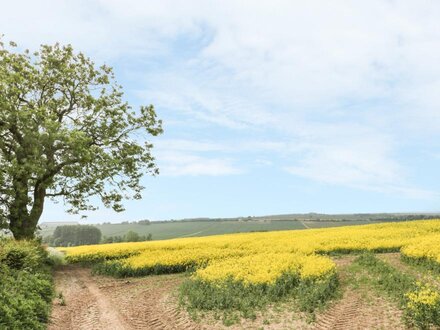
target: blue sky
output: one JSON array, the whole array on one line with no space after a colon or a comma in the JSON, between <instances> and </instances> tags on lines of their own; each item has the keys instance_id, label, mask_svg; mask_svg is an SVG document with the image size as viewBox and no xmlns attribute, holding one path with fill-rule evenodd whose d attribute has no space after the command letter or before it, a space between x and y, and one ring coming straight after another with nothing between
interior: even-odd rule
<instances>
[{"instance_id":1,"label":"blue sky","mask_svg":"<svg viewBox=\"0 0 440 330\"><path fill-rule=\"evenodd\" d=\"M164 122L165 133L154 141L156 158L162 172L157 178L144 177L144 200L126 203L126 212L118 214L104 208L88 215L91 222L149 219L173 219L203 216L222 217L307 212L343 213L378 212L440 212L440 9L440 3L431 1L135 1L1 1L0 32L23 47L34 49L41 43L70 43L78 50L85 52L99 64L104 63L114 67L118 82L124 86L127 100L134 106L153 103ZM63 204L47 204L42 221L71 220L77 218L65 215Z\"/></svg>"}]
</instances>

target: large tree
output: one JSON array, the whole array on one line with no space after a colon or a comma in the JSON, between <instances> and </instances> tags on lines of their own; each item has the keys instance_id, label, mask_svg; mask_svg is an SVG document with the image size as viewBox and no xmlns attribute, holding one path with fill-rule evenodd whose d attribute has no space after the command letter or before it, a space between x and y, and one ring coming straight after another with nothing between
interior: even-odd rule
<instances>
[{"instance_id":1,"label":"large tree","mask_svg":"<svg viewBox=\"0 0 440 330\"><path fill-rule=\"evenodd\" d=\"M0 227L10 229L16 239L33 238L46 198L62 198L68 207L68 212L76 214L83 211L96 209L93 196L98 196L104 205L118 211L123 211L122 200L128 198L141 199L140 177L145 173L154 175L158 173L151 151L152 145L149 140L162 132L161 121L157 119L153 106L142 106L135 112L123 99L122 87L116 83L112 69L104 65L98 67L82 53L74 52L71 46L43 45L38 52L20 51L12 41L8 46L0 41Z\"/></svg>"}]
</instances>

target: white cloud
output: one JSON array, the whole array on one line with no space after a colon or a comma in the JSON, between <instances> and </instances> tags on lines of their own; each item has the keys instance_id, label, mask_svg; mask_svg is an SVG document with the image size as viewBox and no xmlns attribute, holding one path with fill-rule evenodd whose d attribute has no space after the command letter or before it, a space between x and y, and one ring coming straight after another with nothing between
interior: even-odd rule
<instances>
[{"instance_id":1,"label":"white cloud","mask_svg":"<svg viewBox=\"0 0 440 330\"><path fill-rule=\"evenodd\" d=\"M223 144L212 142L200 141L180 139L164 139L156 141L155 145L157 149L167 151L171 150L176 151L206 152L213 151L224 151L227 147Z\"/></svg>"},{"instance_id":2,"label":"white cloud","mask_svg":"<svg viewBox=\"0 0 440 330\"><path fill-rule=\"evenodd\" d=\"M242 173L242 170L234 165L230 159L216 158L211 158L188 154L189 153L175 152L163 152L165 153L160 153L158 159L160 159L159 163L161 170L161 174L167 176L214 176L233 175Z\"/></svg>"},{"instance_id":3,"label":"white cloud","mask_svg":"<svg viewBox=\"0 0 440 330\"><path fill-rule=\"evenodd\" d=\"M162 165L162 173L170 175L223 175L240 173L244 167L239 164L237 152L250 154L268 152L281 156L288 171L293 174L326 183L407 195L422 196L424 192L413 185L405 167L397 160L396 155L406 142L413 143L419 139L425 144L440 133L440 61L440 35L439 2L401 1L276 1L266 2L244 1L122 1L40 1L9 1L2 4L0 31L27 47L34 47L41 42L70 42L101 60L107 61L136 59L141 62L169 57L173 65L153 73L145 72L139 80L138 95L170 113L171 119L177 116L225 130L213 141L158 141L158 158ZM173 50L174 41L195 45L189 55L184 52L185 44ZM234 131L234 141L224 140L229 131Z\"/></svg>"},{"instance_id":4,"label":"white cloud","mask_svg":"<svg viewBox=\"0 0 440 330\"><path fill-rule=\"evenodd\" d=\"M225 154L232 149L228 146L223 144L212 142L178 139L163 139L155 143L155 153L157 157L159 167L162 175L169 176L215 176L234 175L243 173L245 170L238 166L234 160Z\"/></svg>"}]
</instances>

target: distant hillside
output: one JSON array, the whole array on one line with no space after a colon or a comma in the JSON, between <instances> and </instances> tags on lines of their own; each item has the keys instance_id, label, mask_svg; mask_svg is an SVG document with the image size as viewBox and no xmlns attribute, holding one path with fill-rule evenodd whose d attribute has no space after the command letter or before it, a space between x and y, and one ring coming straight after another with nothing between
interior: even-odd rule
<instances>
[{"instance_id":1,"label":"distant hillside","mask_svg":"<svg viewBox=\"0 0 440 330\"><path fill-rule=\"evenodd\" d=\"M335 215L312 213L306 214L294 214L261 216L253 217L253 216L230 218L197 218L177 220L155 221L150 222L146 220L118 223L119 224L106 223L94 225L101 230L103 236L123 236L129 231L133 231L141 235L145 235L152 234L153 240L158 240L185 237L205 236L232 233L299 229L322 228L349 225L357 225L382 222L395 221L403 221L419 219L425 219L440 218L440 214L426 213L417 214L409 213L355 214L333 214ZM70 222L47 222L40 225L40 235L44 237L52 234L56 227L60 225L73 224Z\"/></svg>"},{"instance_id":2,"label":"distant hillside","mask_svg":"<svg viewBox=\"0 0 440 330\"><path fill-rule=\"evenodd\" d=\"M71 222L64 221L66 222L44 222L39 225L41 229L42 228L46 228L59 226L68 225L79 225L79 222L75 221L69 221Z\"/></svg>"},{"instance_id":3,"label":"distant hillside","mask_svg":"<svg viewBox=\"0 0 440 330\"><path fill-rule=\"evenodd\" d=\"M314 213L296 214L266 215L264 216L247 216L228 218L210 218L206 217L194 218L188 218L176 220L170 220L154 221L154 223L179 222L192 222L196 221L200 222L207 221L264 221L268 220L273 221L385 221L396 221L422 219L431 219L440 218L440 213L369 213L347 214L328 214Z\"/></svg>"}]
</instances>

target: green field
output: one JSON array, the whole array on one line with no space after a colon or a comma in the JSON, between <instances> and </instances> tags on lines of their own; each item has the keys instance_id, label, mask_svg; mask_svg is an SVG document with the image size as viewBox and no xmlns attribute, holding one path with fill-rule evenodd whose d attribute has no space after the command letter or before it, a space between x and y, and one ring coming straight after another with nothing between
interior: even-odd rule
<instances>
[{"instance_id":1,"label":"green field","mask_svg":"<svg viewBox=\"0 0 440 330\"><path fill-rule=\"evenodd\" d=\"M154 240L158 240L185 237L205 236L222 234L246 232L284 230L333 227L351 225L358 225L381 222L409 220L414 218L435 217L439 215L379 214L359 214L329 215L323 214L312 213L308 214L275 215L271 216L224 219L191 219L181 220L152 222L148 225L138 224L139 223L100 224L94 225L101 230L103 236L123 236L130 230L136 232L140 235L152 234ZM44 237L52 234L57 225L43 224L40 234Z\"/></svg>"},{"instance_id":2,"label":"green field","mask_svg":"<svg viewBox=\"0 0 440 330\"><path fill-rule=\"evenodd\" d=\"M154 240L168 239L181 237L204 236L231 233L259 231L283 230L290 229L304 229L306 228L301 221L247 221L245 222L239 221L177 221L175 222L164 222L156 223L152 222L150 225L128 224L108 224L96 225L101 231L103 236L122 236L131 230L136 232L141 235L152 234ZM41 229L41 234L43 237L52 234L56 226Z\"/></svg>"}]
</instances>

